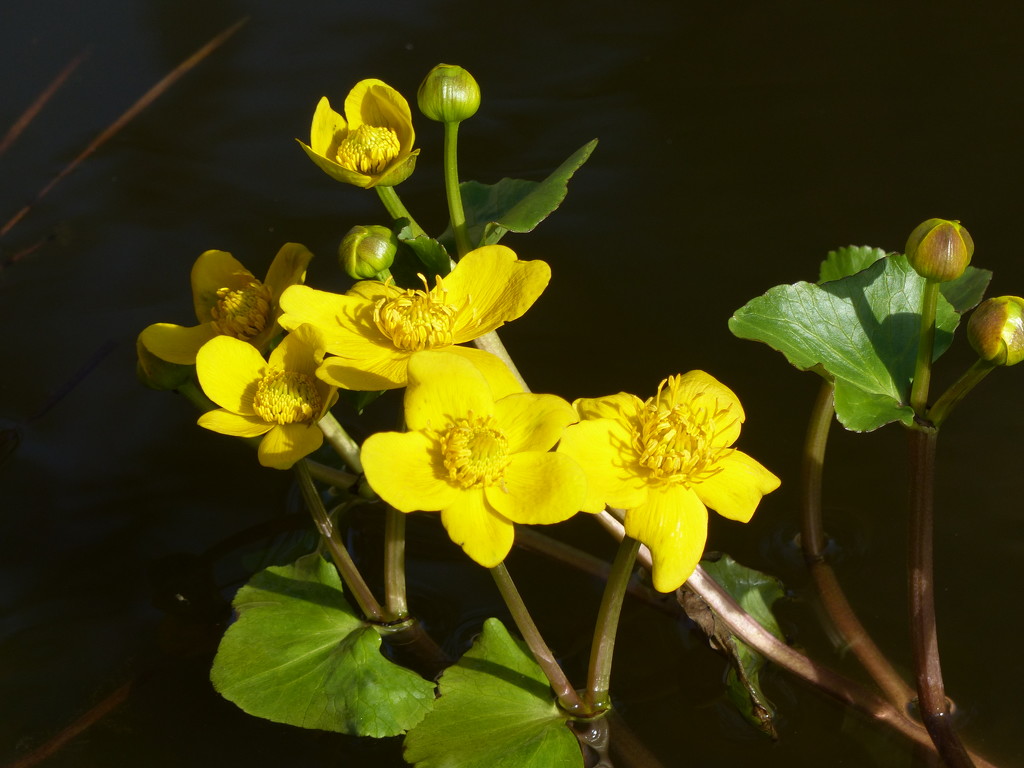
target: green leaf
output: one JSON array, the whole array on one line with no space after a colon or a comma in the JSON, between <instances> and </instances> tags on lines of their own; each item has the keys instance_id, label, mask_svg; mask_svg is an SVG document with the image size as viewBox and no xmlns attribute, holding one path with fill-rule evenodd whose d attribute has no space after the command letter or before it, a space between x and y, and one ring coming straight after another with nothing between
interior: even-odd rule
<instances>
[{"instance_id":1,"label":"green leaf","mask_svg":"<svg viewBox=\"0 0 1024 768\"><path fill-rule=\"evenodd\" d=\"M491 618L485 621L482 634L457 664L445 671L440 680L440 696L432 712L405 737L405 760L422 768L582 768L583 760L577 739L567 726L567 717L556 705L546 677L523 646L512 638L499 620Z\"/></svg>"},{"instance_id":2,"label":"green leaf","mask_svg":"<svg viewBox=\"0 0 1024 768\"><path fill-rule=\"evenodd\" d=\"M964 274L955 280L940 284L940 293L953 307L955 311L961 314L971 309L981 302L992 276L992 271L972 267L968 267Z\"/></svg>"},{"instance_id":3,"label":"green leaf","mask_svg":"<svg viewBox=\"0 0 1024 768\"><path fill-rule=\"evenodd\" d=\"M766 662L765 658L730 632L697 594L683 589L682 594L684 611L695 620L708 637L710 643L730 660L731 668L726 680L729 698L749 722L768 736L776 738L774 707L764 694L760 682L760 673ZM775 578L739 564L726 554L716 561L705 560L701 563L706 572L732 596L744 610L779 639L785 639L771 609L774 602L784 594L781 582Z\"/></svg>"},{"instance_id":4,"label":"green leaf","mask_svg":"<svg viewBox=\"0 0 1024 768\"><path fill-rule=\"evenodd\" d=\"M496 244L508 231L523 233L531 231L560 205L567 193L567 183L574 173L589 157L597 143L596 138L580 148L541 182L505 178L490 186L473 181L462 182L460 188L470 240L478 246Z\"/></svg>"},{"instance_id":5,"label":"green leaf","mask_svg":"<svg viewBox=\"0 0 1024 768\"><path fill-rule=\"evenodd\" d=\"M896 420L911 424L914 410L907 405L919 334L919 315L924 279L916 274L902 255L894 254L855 274L819 285L804 282L774 287L736 312L729 322L730 330L738 337L761 341L782 352L793 366L806 370L818 365L836 382L836 416L849 430L869 431ZM960 318L952 305L940 294L936 320L935 359L947 350Z\"/></svg>"},{"instance_id":6,"label":"green leaf","mask_svg":"<svg viewBox=\"0 0 1024 768\"><path fill-rule=\"evenodd\" d=\"M393 663L380 654L381 635L359 619L343 596L336 569L317 554L310 554L288 566L271 567L255 575L238 593L233 604L239 619L228 628L216 655L211 675L214 687L226 698L250 714L276 722L355 735L381 737L397 735L417 724L433 706L434 685L408 670Z\"/></svg>"},{"instance_id":7,"label":"green leaf","mask_svg":"<svg viewBox=\"0 0 1024 768\"><path fill-rule=\"evenodd\" d=\"M447 276L451 270L451 260L447 251L441 243L429 236L423 235L413 238L408 236L410 233L408 228L404 228L399 235L399 240L409 247L426 268L427 276L433 285L432 278L436 275Z\"/></svg>"},{"instance_id":8,"label":"green leaf","mask_svg":"<svg viewBox=\"0 0 1024 768\"><path fill-rule=\"evenodd\" d=\"M883 249L864 246L847 246L828 253L819 270L819 283L837 280L857 273L868 267L876 261L887 256Z\"/></svg>"}]
</instances>

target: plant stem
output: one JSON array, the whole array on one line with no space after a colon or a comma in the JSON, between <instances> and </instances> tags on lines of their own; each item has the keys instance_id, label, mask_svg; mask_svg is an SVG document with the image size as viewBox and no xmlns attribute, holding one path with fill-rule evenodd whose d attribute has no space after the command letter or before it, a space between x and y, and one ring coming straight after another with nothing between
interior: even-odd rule
<instances>
[{"instance_id":1,"label":"plant stem","mask_svg":"<svg viewBox=\"0 0 1024 768\"><path fill-rule=\"evenodd\" d=\"M355 485L359 478L355 475L320 463L306 458L306 465L313 479L323 482L336 488L347 489Z\"/></svg>"},{"instance_id":2,"label":"plant stem","mask_svg":"<svg viewBox=\"0 0 1024 768\"><path fill-rule=\"evenodd\" d=\"M935 337L935 318L939 287L939 283L933 280L926 280L922 298L921 319L918 350L912 386L910 404L919 416L923 416L927 402Z\"/></svg>"},{"instance_id":3,"label":"plant stem","mask_svg":"<svg viewBox=\"0 0 1024 768\"><path fill-rule=\"evenodd\" d=\"M848 601L825 555L825 539L822 522L822 478L828 435L833 413L833 386L829 381L823 381L810 418L805 443L802 472L801 515L801 543L806 561L813 577L823 606L836 630L865 669L881 688L890 702L898 708L904 709L914 700L914 691L895 670L865 629Z\"/></svg>"},{"instance_id":4,"label":"plant stem","mask_svg":"<svg viewBox=\"0 0 1024 768\"><path fill-rule=\"evenodd\" d=\"M407 221L411 233L414 238L425 235L426 233L413 218L402 202L393 186L375 186L374 188L385 208L393 220L398 220L403 219Z\"/></svg>"},{"instance_id":5,"label":"plant stem","mask_svg":"<svg viewBox=\"0 0 1024 768\"><path fill-rule=\"evenodd\" d=\"M358 474L362 474L362 465L359 457L360 447L347 433L329 411L321 419L318 424L328 442L352 471Z\"/></svg>"},{"instance_id":6,"label":"plant stem","mask_svg":"<svg viewBox=\"0 0 1024 768\"><path fill-rule=\"evenodd\" d=\"M622 605L632 573L640 542L626 535L622 540L608 576L596 623L592 646L585 703L588 713L595 714L610 708L609 685L616 636Z\"/></svg>"},{"instance_id":7,"label":"plant stem","mask_svg":"<svg viewBox=\"0 0 1024 768\"><path fill-rule=\"evenodd\" d=\"M937 428L942 424L956 406L995 366L990 362L979 358L935 403L928 411L928 420Z\"/></svg>"},{"instance_id":8,"label":"plant stem","mask_svg":"<svg viewBox=\"0 0 1024 768\"><path fill-rule=\"evenodd\" d=\"M561 707L570 714L579 714L584 712L583 704L543 639L511 577L503 561L490 570L500 592L524 640L530 649L535 659L546 675L555 693Z\"/></svg>"},{"instance_id":9,"label":"plant stem","mask_svg":"<svg viewBox=\"0 0 1024 768\"><path fill-rule=\"evenodd\" d=\"M734 634L769 660L841 702L854 707L891 727L917 744L934 752L935 747L927 732L904 712L870 690L803 655L780 640L742 609L734 599L698 565L685 586L698 594ZM598 522L614 536L620 539L625 535L623 525L606 511L596 515ZM636 558L645 568L652 568L652 559L649 550L642 545ZM996 768L993 764L976 755L972 755L977 768Z\"/></svg>"},{"instance_id":10,"label":"plant stem","mask_svg":"<svg viewBox=\"0 0 1024 768\"><path fill-rule=\"evenodd\" d=\"M525 380L514 363L498 335L494 330L473 340L473 344L479 349L489 352L502 360L511 372L520 383L524 392L531 392Z\"/></svg>"},{"instance_id":11,"label":"plant stem","mask_svg":"<svg viewBox=\"0 0 1024 768\"><path fill-rule=\"evenodd\" d=\"M473 249L469 238L459 184L457 158L458 122L444 122L444 178L451 225L455 236L457 251L460 258Z\"/></svg>"},{"instance_id":12,"label":"plant stem","mask_svg":"<svg viewBox=\"0 0 1024 768\"><path fill-rule=\"evenodd\" d=\"M405 531L406 525L405 514L388 505L385 514L385 551L384 574L385 603L389 620L399 620L408 616L405 571Z\"/></svg>"},{"instance_id":13,"label":"plant stem","mask_svg":"<svg viewBox=\"0 0 1024 768\"><path fill-rule=\"evenodd\" d=\"M953 727L944 690L938 647L934 599L933 548L934 467L937 431L932 428L909 430L910 454L910 543L909 566L910 616L912 646L917 682L919 708L924 724L943 759L950 768L969 768L974 765Z\"/></svg>"},{"instance_id":14,"label":"plant stem","mask_svg":"<svg viewBox=\"0 0 1024 768\"><path fill-rule=\"evenodd\" d=\"M322 538L348 592L356 602L367 619L376 622L382 622L385 614L356 567L333 525L317 492L305 460L300 460L295 466L301 493Z\"/></svg>"}]
</instances>

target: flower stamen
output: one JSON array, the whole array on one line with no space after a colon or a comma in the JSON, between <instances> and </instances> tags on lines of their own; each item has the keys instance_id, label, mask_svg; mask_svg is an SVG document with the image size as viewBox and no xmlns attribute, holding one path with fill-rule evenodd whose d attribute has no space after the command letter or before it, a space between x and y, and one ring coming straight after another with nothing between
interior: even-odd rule
<instances>
[{"instance_id":1,"label":"flower stamen","mask_svg":"<svg viewBox=\"0 0 1024 768\"><path fill-rule=\"evenodd\" d=\"M420 275L425 290L407 289L397 296L378 300L374 308L374 320L379 330L390 339L396 348L410 352L447 347L454 344L454 330L456 320L462 309L447 303L447 290L444 286L442 278L438 277L434 289L428 289L425 277Z\"/></svg>"},{"instance_id":2,"label":"flower stamen","mask_svg":"<svg viewBox=\"0 0 1024 768\"><path fill-rule=\"evenodd\" d=\"M350 131L339 144L337 151L337 162L344 167L356 172L368 175L376 175L382 173L393 160L400 154L401 146L396 132L390 128L362 124Z\"/></svg>"},{"instance_id":3,"label":"flower stamen","mask_svg":"<svg viewBox=\"0 0 1024 768\"><path fill-rule=\"evenodd\" d=\"M496 485L502 482L505 470L510 461L507 436L494 425L493 416L479 417L470 412L467 418L457 420L441 438L443 462L450 480L463 488L475 488Z\"/></svg>"},{"instance_id":4,"label":"flower stamen","mask_svg":"<svg viewBox=\"0 0 1024 768\"><path fill-rule=\"evenodd\" d=\"M283 371L271 369L258 381L253 403L256 414L265 421L282 425L310 421L320 414L322 403L315 381L309 375L295 371Z\"/></svg>"},{"instance_id":5,"label":"flower stamen","mask_svg":"<svg viewBox=\"0 0 1024 768\"><path fill-rule=\"evenodd\" d=\"M210 310L214 327L218 333L247 341L261 333L266 326L270 313L272 299L269 289L258 280L251 280L244 288L233 289L224 286L216 291L217 301Z\"/></svg>"}]
</instances>

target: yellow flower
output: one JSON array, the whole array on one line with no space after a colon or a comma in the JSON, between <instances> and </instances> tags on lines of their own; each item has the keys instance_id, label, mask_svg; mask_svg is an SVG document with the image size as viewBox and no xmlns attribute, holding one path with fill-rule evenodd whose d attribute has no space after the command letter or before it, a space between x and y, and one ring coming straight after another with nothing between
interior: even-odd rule
<instances>
[{"instance_id":1,"label":"yellow flower","mask_svg":"<svg viewBox=\"0 0 1024 768\"><path fill-rule=\"evenodd\" d=\"M368 79L358 82L345 99L344 117L332 109L326 96L319 101L312 120L310 145L299 142L312 161L334 179L360 187L393 186L405 180L413 171L419 150L413 148L415 137L409 104L398 92L380 80Z\"/></svg>"},{"instance_id":2,"label":"yellow flower","mask_svg":"<svg viewBox=\"0 0 1024 768\"><path fill-rule=\"evenodd\" d=\"M567 519L578 511L586 493L586 477L578 465L567 456L550 451L568 424L575 422L578 416L567 402L553 395L523 393L509 372L491 377L462 357L447 351L417 353L409 363L409 385L405 395L405 417L409 432L374 433L365 442L360 452L365 474L372 488L387 502L400 511L439 511L448 534L473 560L486 567L496 567L510 551L514 537L513 524L551 524Z\"/></svg>"},{"instance_id":3,"label":"yellow flower","mask_svg":"<svg viewBox=\"0 0 1024 768\"><path fill-rule=\"evenodd\" d=\"M351 390L382 390L405 386L409 359L417 351L443 348L472 360L478 367L503 369L502 363L492 356L473 348L454 346L475 339L522 315L540 295L550 279L550 269L544 261L520 261L509 248L494 244L469 252L444 279L439 277L431 289L424 280L424 290L402 290L388 283L367 280L359 282L343 296L302 286L293 286L280 298L284 313L280 322L287 330L305 323L314 324L323 334L326 351L337 356L328 358L317 374L327 382Z\"/></svg>"},{"instance_id":4,"label":"yellow flower","mask_svg":"<svg viewBox=\"0 0 1024 768\"><path fill-rule=\"evenodd\" d=\"M151 324L139 335L139 342L151 353L162 360L181 365L194 365L199 347L216 336L224 335L245 341L261 349L279 332L279 299L286 288L303 280L307 266L313 254L301 244L287 243L277 253L262 283L227 251L209 250L200 255L192 268L191 279L194 306L199 325L187 327L166 323Z\"/></svg>"},{"instance_id":5,"label":"yellow flower","mask_svg":"<svg viewBox=\"0 0 1024 768\"><path fill-rule=\"evenodd\" d=\"M645 402L625 392L597 399L580 399L574 404L583 421L567 430L558 450L576 459L588 474L589 487L583 511L597 512L606 505L625 510L625 532L650 547L653 558L653 584L660 592L673 592L689 578L703 554L707 533L707 506L729 519L748 522L763 495L779 487L779 479L750 456L732 447L739 435L745 412L735 394L707 373L694 371L662 381L655 396Z\"/></svg>"},{"instance_id":6,"label":"yellow flower","mask_svg":"<svg viewBox=\"0 0 1024 768\"><path fill-rule=\"evenodd\" d=\"M207 342L199 351L196 361L197 376L206 395L222 408L203 414L198 421L200 426L225 434L243 437L264 436L257 450L260 465L287 470L297 461L320 447L324 437L317 424L337 398L336 389L316 378L315 371L323 358L322 345L314 328L303 328L286 336L271 353L268 363L253 346L231 336L218 336Z\"/></svg>"}]
</instances>

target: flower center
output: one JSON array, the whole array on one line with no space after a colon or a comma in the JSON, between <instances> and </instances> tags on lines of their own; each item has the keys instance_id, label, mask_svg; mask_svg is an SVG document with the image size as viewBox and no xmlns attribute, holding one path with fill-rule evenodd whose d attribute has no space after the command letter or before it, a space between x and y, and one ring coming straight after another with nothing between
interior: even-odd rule
<instances>
[{"instance_id":1,"label":"flower center","mask_svg":"<svg viewBox=\"0 0 1024 768\"><path fill-rule=\"evenodd\" d=\"M724 428L731 425L734 419L726 409L709 410L707 402L681 401L681 394L678 390L680 377L674 376L660 383L657 394L646 402L640 415L638 428L634 434L634 446L640 455L640 463L650 470L653 479L670 483L680 483L689 487L719 472L717 463L730 453L733 449L715 445L715 435Z\"/></svg>"},{"instance_id":2,"label":"flower center","mask_svg":"<svg viewBox=\"0 0 1024 768\"><path fill-rule=\"evenodd\" d=\"M399 155L401 147L396 132L389 128L361 124L354 130L350 131L340 143L337 150L337 162L350 170L369 175L381 174L389 163Z\"/></svg>"},{"instance_id":3,"label":"flower center","mask_svg":"<svg viewBox=\"0 0 1024 768\"><path fill-rule=\"evenodd\" d=\"M248 341L263 331L268 319L272 299L269 291L259 280L253 280L240 289L221 288L217 290L217 300L211 311L214 326L218 333Z\"/></svg>"},{"instance_id":4,"label":"flower center","mask_svg":"<svg viewBox=\"0 0 1024 768\"><path fill-rule=\"evenodd\" d=\"M447 294L442 278L438 277L436 286L431 290L407 289L398 296L378 300L374 309L374 320L379 330L389 338L397 349L411 352L454 345L454 325L460 309L446 302ZM426 289L426 279L420 275Z\"/></svg>"},{"instance_id":5,"label":"flower center","mask_svg":"<svg viewBox=\"0 0 1024 768\"><path fill-rule=\"evenodd\" d=\"M494 426L492 416L480 417L470 412L467 418L456 421L441 438L443 462L451 481L464 488L483 487L501 483L510 460L508 453L508 439L501 430Z\"/></svg>"},{"instance_id":6,"label":"flower center","mask_svg":"<svg viewBox=\"0 0 1024 768\"><path fill-rule=\"evenodd\" d=\"M313 420L320 413L322 404L315 382L311 377L301 372L270 370L258 382L252 405L257 415L265 421L282 425Z\"/></svg>"}]
</instances>

